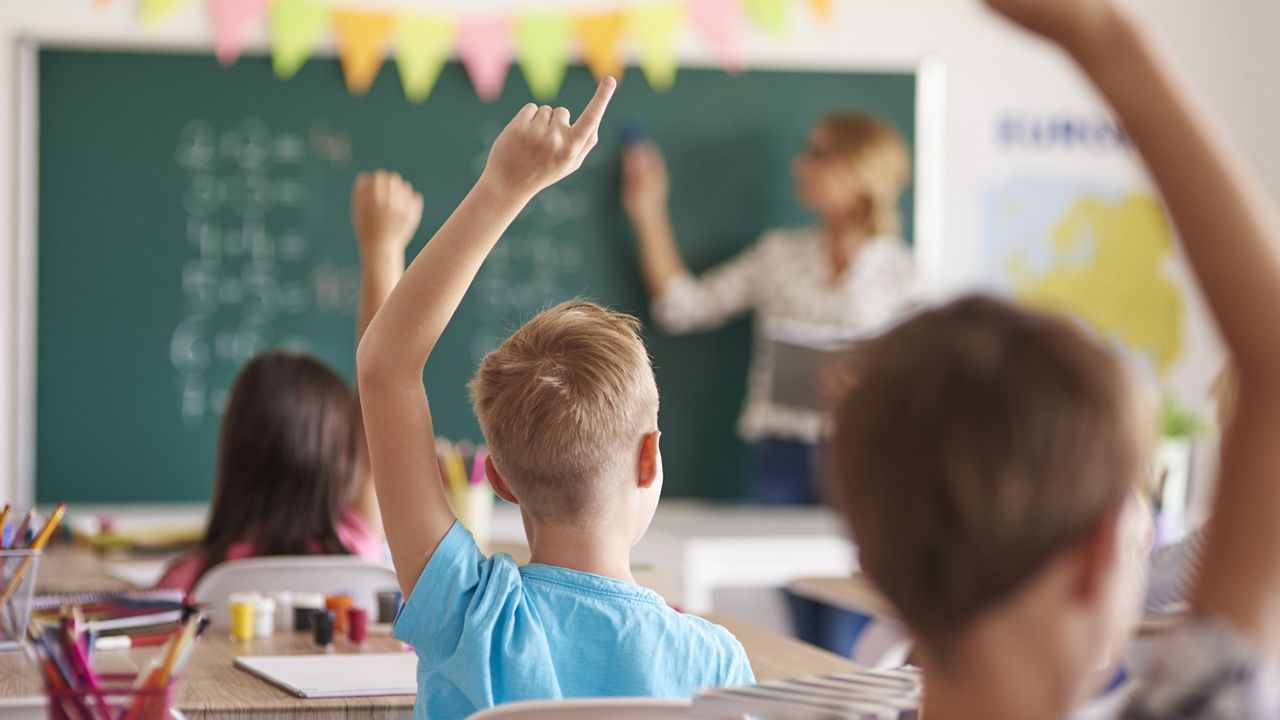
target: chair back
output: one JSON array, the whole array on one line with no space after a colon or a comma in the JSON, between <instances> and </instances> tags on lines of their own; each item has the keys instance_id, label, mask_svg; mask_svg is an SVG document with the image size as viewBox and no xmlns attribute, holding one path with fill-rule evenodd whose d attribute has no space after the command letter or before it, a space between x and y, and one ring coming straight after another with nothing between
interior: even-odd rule
<instances>
[{"instance_id":1,"label":"chair back","mask_svg":"<svg viewBox=\"0 0 1280 720\"><path fill-rule=\"evenodd\" d=\"M307 556L266 556L227 561L212 568L199 579L192 593L194 600L207 608L213 624L225 627L229 625L228 600L233 593L255 591L265 594L273 592L312 592L325 594L348 593L352 595L356 606L368 609L373 614L378 609L377 592L399 588L397 577L392 566L370 562L354 556L336 555L311 555Z\"/></svg>"}]
</instances>

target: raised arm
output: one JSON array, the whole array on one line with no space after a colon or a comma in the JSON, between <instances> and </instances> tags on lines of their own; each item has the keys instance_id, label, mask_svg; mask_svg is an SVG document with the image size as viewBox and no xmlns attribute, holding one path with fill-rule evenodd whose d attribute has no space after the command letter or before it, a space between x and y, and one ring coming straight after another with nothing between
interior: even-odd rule
<instances>
[{"instance_id":1,"label":"raised arm","mask_svg":"<svg viewBox=\"0 0 1280 720\"><path fill-rule=\"evenodd\" d=\"M634 143L625 149L622 158L622 197L623 205L637 238L639 257L645 284L651 298L660 298L665 294L674 279L690 273L678 248L668 209L670 179L661 150L652 141Z\"/></svg>"},{"instance_id":2,"label":"raised arm","mask_svg":"<svg viewBox=\"0 0 1280 720\"><path fill-rule=\"evenodd\" d=\"M423 208L423 197L396 173L380 170L372 173L361 173L353 184L351 200L352 223L360 253L362 274L356 330L357 347L374 316L390 294L404 272L405 252L420 224ZM358 484L354 507L377 534L382 536L382 524L369 464L367 439L362 421L357 424L357 460Z\"/></svg>"},{"instance_id":3,"label":"raised arm","mask_svg":"<svg viewBox=\"0 0 1280 720\"><path fill-rule=\"evenodd\" d=\"M576 170L596 143L599 125L617 83L606 77L576 123L571 124L567 109L526 105L496 139L481 178L442 227L419 254L374 319L358 349L357 372L377 494L394 563L402 589L408 597L434 551L455 520L444 495L433 440L434 432L422 377L424 365L490 249L534 194Z\"/></svg>"},{"instance_id":4,"label":"raised arm","mask_svg":"<svg viewBox=\"0 0 1280 720\"><path fill-rule=\"evenodd\" d=\"M1230 622L1275 652L1280 652L1280 337L1271 316L1280 303L1280 221L1270 200L1220 130L1172 69L1171 61L1132 12L1116 0L987 0L989 5L1024 26L1059 43L1081 65L1112 104L1148 166L1163 195L1195 275L1236 364L1239 378L1239 405L1224 435L1219 484L1208 533L1202 570L1192 595L1196 607Z\"/></svg>"}]
</instances>

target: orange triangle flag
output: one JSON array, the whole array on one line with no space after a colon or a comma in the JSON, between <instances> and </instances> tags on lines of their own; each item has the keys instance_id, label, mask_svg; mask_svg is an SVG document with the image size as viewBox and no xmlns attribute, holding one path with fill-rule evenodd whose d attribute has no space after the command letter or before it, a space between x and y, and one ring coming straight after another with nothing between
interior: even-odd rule
<instances>
[{"instance_id":1,"label":"orange triangle flag","mask_svg":"<svg viewBox=\"0 0 1280 720\"><path fill-rule=\"evenodd\" d=\"M620 81L625 70L621 49L621 41L627 18L626 13L620 11L606 13L582 15L574 18L573 27L582 51L583 60L597 80L610 75Z\"/></svg>"},{"instance_id":2,"label":"orange triangle flag","mask_svg":"<svg viewBox=\"0 0 1280 720\"><path fill-rule=\"evenodd\" d=\"M339 57L349 91L357 95L363 95L369 90L383 63L386 54L388 39L394 27L394 17L388 13L340 8L333 11L332 19L337 41Z\"/></svg>"},{"instance_id":3,"label":"orange triangle flag","mask_svg":"<svg viewBox=\"0 0 1280 720\"><path fill-rule=\"evenodd\" d=\"M817 17L820 23L825 24L829 24L833 22L835 18L836 8L836 0L808 0L809 7Z\"/></svg>"}]
</instances>

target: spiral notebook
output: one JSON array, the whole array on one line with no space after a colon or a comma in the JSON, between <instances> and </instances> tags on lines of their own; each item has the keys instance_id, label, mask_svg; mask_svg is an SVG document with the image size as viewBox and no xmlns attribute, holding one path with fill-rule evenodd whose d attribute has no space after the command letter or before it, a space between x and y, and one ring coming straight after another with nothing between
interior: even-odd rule
<instances>
[{"instance_id":1,"label":"spiral notebook","mask_svg":"<svg viewBox=\"0 0 1280 720\"><path fill-rule=\"evenodd\" d=\"M235 666L299 697L310 698L356 697L398 695L413 695L417 691L416 668L416 655L410 652L380 654L366 653L322 655L268 656L248 656L234 658Z\"/></svg>"},{"instance_id":2,"label":"spiral notebook","mask_svg":"<svg viewBox=\"0 0 1280 720\"><path fill-rule=\"evenodd\" d=\"M696 717L713 718L733 718L748 716L762 720L825 720L836 717L852 720L916 720L921 696L920 672L914 668L893 669L831 675L745 686L713 689L698 696L692 703L691 714Z\"/></svg>"}]
</instances>

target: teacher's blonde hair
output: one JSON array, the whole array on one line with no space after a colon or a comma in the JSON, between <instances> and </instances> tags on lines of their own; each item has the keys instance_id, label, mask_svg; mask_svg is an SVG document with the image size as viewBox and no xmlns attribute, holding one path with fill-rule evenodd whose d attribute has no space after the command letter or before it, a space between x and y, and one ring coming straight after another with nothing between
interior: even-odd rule
<instances>
[{"instance_id":1,"label":"teacher's blonde hair","mask_svg":"<svg viewBox=\"0 0 1280 720\"><path fill-rule=\"evenodd\" d=\"M817 125L828 132L838 155L853 171L866 196L868 204L868 230L873 236L886 235L900 235L902 228L898 202L910 179L911 171L910 155L902 135L888 123L871 115L853 112L842 112L826 116Z\"/></svg>"}]
</instances>

